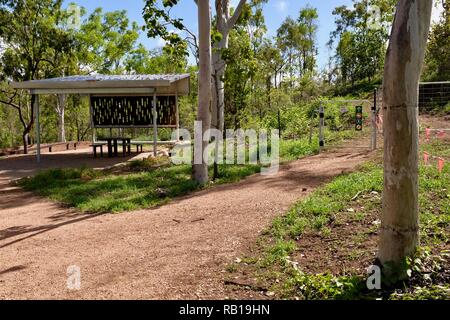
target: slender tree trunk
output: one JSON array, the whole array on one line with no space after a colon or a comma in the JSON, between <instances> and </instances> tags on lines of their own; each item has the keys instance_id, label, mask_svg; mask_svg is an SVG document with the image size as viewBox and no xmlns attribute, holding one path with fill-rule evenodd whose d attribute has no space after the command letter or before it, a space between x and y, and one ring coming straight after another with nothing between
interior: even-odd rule
<instances>
[{"instance_id":1,"label":"slender tree trunk","mask_svg":"<svg viewBox=\"0 0 450 320\"><path fill-rule=\"evenodd\" d=\"M246 2L246 0L240 0L234 13L230 18L229 12L230 0L215 0L217 24L217 31L222 35L222 39L215 44L212 56L213 76L212 109L212 117L211 126L219 130L223 135L224 128L225 89L223 80L226 64L222 57L223 50L228 48L229 42L229 33L234 26L242 11L243 6ZM219 157L219 141L217 141L215 145L214 180L218 175L218 169L217 164Z\"/></svg>"},{"instance_id":2,"label":"slender tree trunk","mask_svg":"<svg viewBox=\"0 0 450 320\"><path fill-rule=\"evenodd\" d=\"M214 77L215 79L213 88L215 92L213 94L213 109L212 126L217 128L223 130L224 126L224 100L225 102L224 94L225 90L224 89L223 77L225 72L226 64L222 57L222 51L228 48L229 42L229 36L230 32L235 25L241 14L244 6L246 4L246 0L240 0L238 3L232 16L230 16L230 0L215 0L216 15L217 21L217 31L222 35L222 39L215 44L212 59Z\"/></svg>"},{"instance_id":3,"label":"slender tree trunk","mask_svg":"<svg viewBox=\"0 0 450 320\"><path fill-rule=\"evenodd\" d=\"M28 124L26 124L25 120L22 115L21 111L19 109L19 116L24 127L24 129L22 135L24 151L24 154L28 154L28 145L32 143L29 142L30 138L29 134L31 131L33 127L34 123L34 109L35 99L36 99L35 95L31 95L30 104L30 118Z\"/></svg>"},{"instance_id":4,"label":"slender tree trunk","mask_svg":"<svg viewBox=\"0 0 450 320\"><path fill-rule=\"evenodd\" d=\"M199 83L198 106L197 121L201 121L202 125L202 139L205 132L210 128L211 120L211 17L209 0L198 0L198 14L199 36ZM194 163L193 168L193 176L196 181L201 184L204 184L208 182L208 165L203 156L202 157L201 163ZM201 146L202 156L208 144L208 141L202 141Z\"/></svg>"},{"instance_id":5,"label":"slender tree trunk","mask_svg":"<svg viewBox=\"0 0 450 320\"><path fill-rule=\"evenodd\" d=\"M212 54L213 75L213 91L212 126L220 130L224 127L224 109L225 91L223 79L225 71L225 61L223 60L221 55L223 50L228 48L229 30L222 30L218 30L222 35L222 40L216 45Z\"/></svg>"},{"instance_id":6,"label":"slender tree trunk","mask_svg":"<svg viewBox=\"0 0 450 320\"><path fill-rule=\"evenodd\" d=\"M224 109L225 103L224 82L223 82L225 63L221 56L221 50L228 47L228 33L222 36L227 38L226 39L222 39L221 43L214 51L212 55L212 61L214 76L213 74L212 95L212 115L211 126L217 129L223 133L224 131ZM215 144L215 157L214 166L213 181L218 177L218 163L220 148L218 139Z\"/></svg>"},{"instance_id":7,"label":"slender tree trunk","mask_svg":"<svg viewBox=\"0 0 450 320\"><path fill-rule=\"evenodd\" d=\"M24 132L22 136L23 149L24 154L28 154L28 133Z\"/></svg>"},{"instance_id":8,"label":"slender tree trunk","mask_svg":"<svg viewBox=\"0 0 450 320\"><path fill-rule=\"evenodd\" d=\"M418 242L418 86L430 24L432 0L401 0L398 2L385 63L383 94L384 108L384 186L381 230L378 257L384 268L385 274L396 279L402 279L405 275L401 265L406 257L414 253Z\"/></svg>"},{"instance_id":9,"label":"slender tree trunk","mask_svg":"<svg viewBox=\"0 0 450 320\"><path fill-rule=\"evenodd\" d=\"M66 95L61 94L57 94L57 101L56 110L57 114L58 136L58 142L66 142L65 129L65 113L66 99Z\"/></svg>"}]
</instances>

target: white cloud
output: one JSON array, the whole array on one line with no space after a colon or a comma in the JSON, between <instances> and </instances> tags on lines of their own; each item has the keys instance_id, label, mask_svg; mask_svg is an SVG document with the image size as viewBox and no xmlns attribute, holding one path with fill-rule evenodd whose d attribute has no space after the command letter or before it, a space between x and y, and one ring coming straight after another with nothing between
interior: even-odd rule
<instances>
[{"instance_id":1,"label":"white cloud","mask_svg":"<svg viewBox=\"0 0 450 320\"><path fill-rule=\"evenodd\" d=\"M159 48L164 47L166 45L166 41L160 37L158 37L156 41L156 46Z\"/></svg>"},{"instance_id":2,"label":"white cloud","mask_svg":"<svg viewBox=\"0 0 450 320\"><path fill-rule=\"evenodd\" d=\"M275 4L276 9L280 12L285 12L287 10L287 6L288 6L286 1L284 0L278 0Z\"/></svg>"}]
</instances>

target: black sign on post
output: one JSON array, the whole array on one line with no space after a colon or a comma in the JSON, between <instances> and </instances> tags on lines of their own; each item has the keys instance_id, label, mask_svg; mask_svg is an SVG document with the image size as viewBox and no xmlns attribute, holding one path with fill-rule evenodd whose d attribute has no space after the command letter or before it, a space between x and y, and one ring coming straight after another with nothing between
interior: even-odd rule
<instances>
[{"instance_id":1,"label":"black sign on post","mask_svg":"<svg viewBox=\"0 0 450 320\"><path fill-rule=\"evenodd\" d=\"M358 131L362 131L363 123L363 107L361 106L356 106L355 121L355 130Z\"/></svg>"}]
</instances>

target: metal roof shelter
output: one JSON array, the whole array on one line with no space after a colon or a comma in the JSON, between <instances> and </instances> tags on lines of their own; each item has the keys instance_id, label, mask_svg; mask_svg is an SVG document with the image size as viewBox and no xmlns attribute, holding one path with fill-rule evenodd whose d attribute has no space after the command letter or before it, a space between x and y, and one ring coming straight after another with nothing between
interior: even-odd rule
<instances>
[{"instance_id":1,"label":"metal roof shelter","mask_svg":"<svg viewBox=\"0 0 450 320\"><path fill-rule=\"evenodd\" d=\"M59 95L72 94L81 94L89 96L90 106L91 125L94 133L93 140L95 140L95 128L133 128L154 127L154 154L156 154L158 127L166 127L179 129L178 96L188 95L190 91L190 74L125 75L97 75L81 75L11 83L12 88L29 90L30 94L36 95L35 104L36 137L37 145L37 161L40 161L39 95L44 94L55 94Z\"/></svg>"}]
</instances>

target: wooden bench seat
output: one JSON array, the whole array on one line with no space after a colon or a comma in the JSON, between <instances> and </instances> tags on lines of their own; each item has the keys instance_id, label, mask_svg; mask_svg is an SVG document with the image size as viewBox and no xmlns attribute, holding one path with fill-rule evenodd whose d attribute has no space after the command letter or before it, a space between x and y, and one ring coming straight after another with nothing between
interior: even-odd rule
<instances>
[{"instance_id":1,"label":"wooden bench seat","mask_svg":"<svg viewBox=\"0 0 450 320\"><path fill-rule=\"evenodd\" d=\"M143 152L143 143L139 142L133 142L132 140L131 145L136 146L136 151L137 153L142 152Z\"/></svg>"},{"instance_id":2,"label":"wooden bench seat","mask_svg":"<svg viewBox=\"0 0 450 320\"><path fill-rule=\"evenodd\" d=\"M53 147L58 146L64 145L66 146L66 150L69 150L70 148L70 146L72 143L75 151L77 148L77 142L72 142L74 143L68 142L61 142L59 143L54 143L48 146L49 153L51 153L53 151Z\"/></svg>"},{"instance_id":3,"label":"wooden bench seat","mask_svg":"<svg viewBox=\"0 0 450 320\"><path fill-rule=\"evenodd\" d=\"M98 157L97 156L97 148L101 149L100 150L101 157L103 157L103 146L107 145L107 143L105 142L94 142L89 146L93 148L94 158Z\"/></svg>"}]
</instances>

